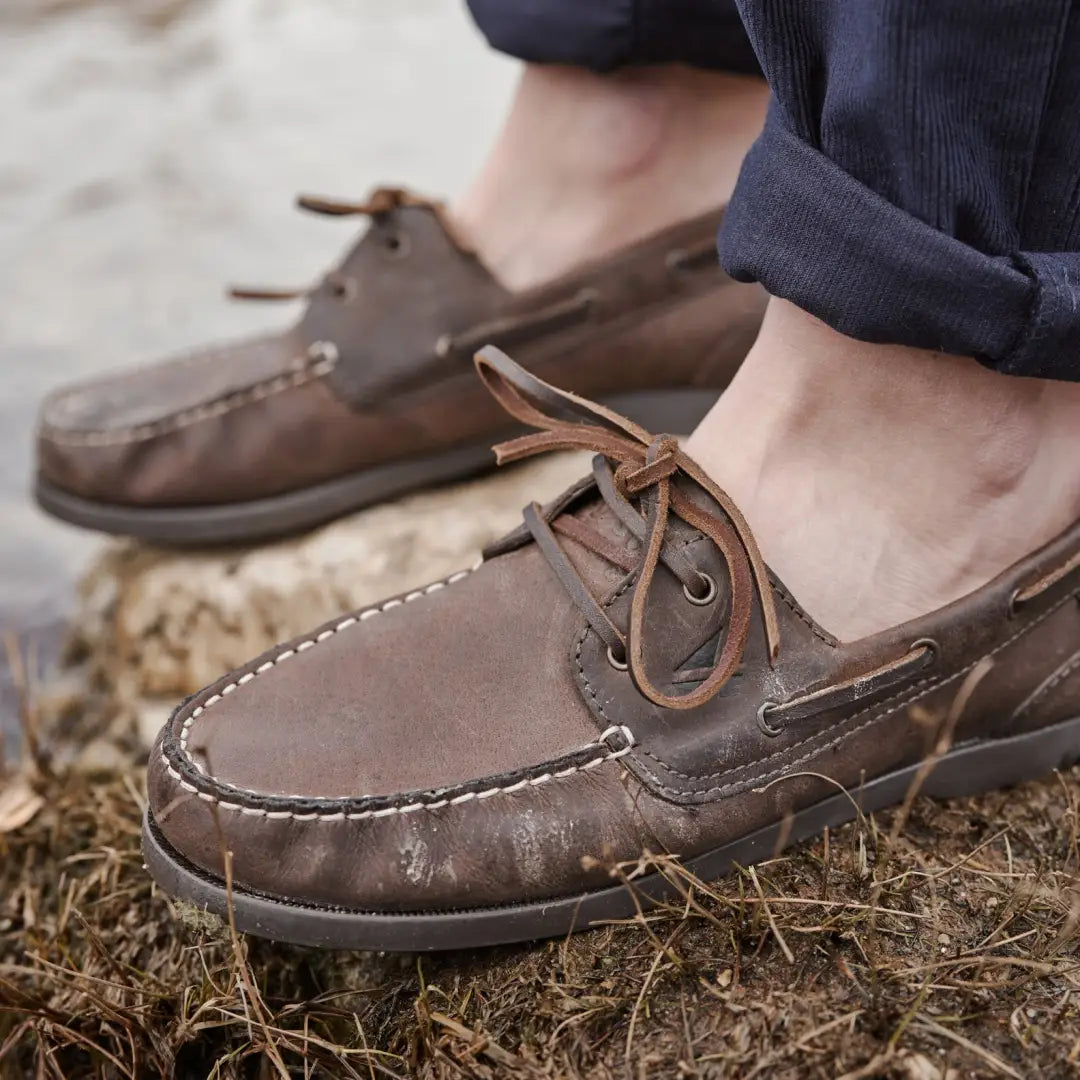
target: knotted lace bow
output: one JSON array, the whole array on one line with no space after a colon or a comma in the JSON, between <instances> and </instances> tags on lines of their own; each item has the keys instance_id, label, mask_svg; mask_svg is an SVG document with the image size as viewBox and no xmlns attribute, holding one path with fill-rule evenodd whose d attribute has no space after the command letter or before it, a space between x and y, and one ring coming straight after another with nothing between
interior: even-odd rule
<instances>
[{"instance_id":1,"label":"knotted lace bow","mask_svg":"<svg viewBox=\"0 0 1080 1080\"><path fill-rule=\"evenodd\" d=\"M779 630L768 573L749 526L735 504L679 446L673 435L653 436L637 424L604 407L550 385L523 369L497 348L488 345L476 354L475 365L486 387L508 414L536 431L494 447L499 465L557 449L592 451L616 466L613 478L598 477L601 496L643 540L639 565L629 565L621 552L590 528L565 517L549 525L536 504L526 509L525 523L590 623L611 650L618 645L638 690L656 705L672 709L692 709L712 699L740 665L749 634L755 590L759 598L770 663L779 653ZM662 562L685 579L686 572L704 577L664 540L672 513L713 541L725 560L730 582L730 613L723 645L710 672L692 692L668 695L651 683L644 666L644 622L649 593L658 565ZM612 624L553 538L556 531L562 531L626 570L637 573L626 637ZM694 502L673 482L679 476L689 478L711 497L727 518L711 513ZM629 505L632 498L639 498L640 511Z\"/></svg>"}]
</instances>

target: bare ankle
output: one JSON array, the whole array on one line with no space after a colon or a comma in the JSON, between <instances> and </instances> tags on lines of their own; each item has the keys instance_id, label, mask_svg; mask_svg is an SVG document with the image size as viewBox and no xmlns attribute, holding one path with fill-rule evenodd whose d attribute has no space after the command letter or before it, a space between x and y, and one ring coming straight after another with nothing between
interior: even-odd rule
<instances>
[{"instance_id":1,"label":"bare ankle","mask_svg":"<svg viewBox=\"0 0 1080 1080\"><path fill-rule=\"evenodd\" d=\"M955 465L939 479L991 497L1015 489L1038 461L1051 424L1080 416L1080 386L1004 376L987 369L972 359L905 347L862 342L843 336L789 303L773 300L759 341L740 376L735 396L756 399L756 415L767 409L768 433L775 444L801 453L864 456L875 451L888 452L903 447L904 468L938 465L945 457Z\"/></svg>"},{"instance_id":2,"label":"bare ankle","mask_svg":"<svg viewBox=\"0 0 1080 1080\"><path fill-rule=\"evenodd\" d=\"M762 126L768 90L760 80L671 66L630 69L605 77L575 68L526 66L507 121L489 157L472 184L454 204L453 214L489 264L510 287L524 288L564 271L589 256L599 256L674 222L720 205L731 195L743 156Z\"/></svg>"},{"instance_id":3,"label":"bare ankle","mask_svg":"<svg viewBox=\"0 0 1080 1080\"><path fill-rule=\"evenodd\" d=\"M760 539L766 558L824 624L843 637L861 636L958 599L1064 529L1080 515L1080 472L1072 464L1080 453L1080 386L1017 379L990 372L972 360L893 346L871 345L846 338L790 305L773 300L758 342L732 387L691 439L690 450L744 508Z\"/></svg>"}]
</instances>

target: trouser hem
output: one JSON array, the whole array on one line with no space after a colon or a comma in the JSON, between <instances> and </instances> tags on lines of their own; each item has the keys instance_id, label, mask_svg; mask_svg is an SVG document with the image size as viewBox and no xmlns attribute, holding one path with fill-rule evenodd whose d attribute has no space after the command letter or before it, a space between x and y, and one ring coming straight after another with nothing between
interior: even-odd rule
<instances>
[{"instance_id":1,"label":"trouser hem","mask_svg":"<svg viewBox=\"0 0 1080 1080\"><path fill-rule=\"evenodd\" d=\"M467 0L474 21L494 49L528 62L570 64L602 73L630 65L680 63L704 69L758 76L762 73L733 0L524 0Z\"/></svg>"},{"instance_id":2,"label":"trouser hem","mask_svg":"<svg viewBox=\"0 0 1080 1080\"><path fill-rule=\"evenodd\" d=\"M906 345L974 357L1000 372L1049 378L1074 378L1080 351L1080 253L1038 253L986 254L938 230L896 206L851 176L818 150L792 133L773 109L763 133L748 155L720 233L721 259L727 272L739 280L759 280L771 294L787 299L844 334L865 341Z\"/></svg>"}]
</instances>

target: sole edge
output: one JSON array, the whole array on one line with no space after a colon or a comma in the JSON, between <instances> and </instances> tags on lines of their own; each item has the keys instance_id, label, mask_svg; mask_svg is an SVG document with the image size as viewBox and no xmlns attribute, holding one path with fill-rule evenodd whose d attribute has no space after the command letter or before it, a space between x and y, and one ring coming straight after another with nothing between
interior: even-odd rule
<instances>
[{"instance_id":1,"label":"sole edge","mask_svg":"<svg viewBox=\"0 0 1080 1080\"><path fill-rule=\"evenodd\" d=\"M290 492L251 501L200 506L142 507L100 502L64 491L40 475L36 477L33 495L39 507L52 516L75 526L177 547L253 543L297 534L363 508L426 488L465 480L497 468L489 439L425 456L386 463ZM632 415L649 430L689 432L715 401L720 390L682 388L670 390L616 395L601 399L607 407Z\"/></svg>"},{"instance_id":2,"label":"sole edge","mask_svg":"<svg viewBox=\"0 0 1080 1080\"><path fill-rule=\"evenodd\" d=\"M629 916L679 895L674 884L658 872L627 886L621 884L575 895L514 905L433 912L378 912L324 907L260 895L236 886L231 897L233 913L238 930L283 942L312 947L397 952L420 952L482 947L558 936ZM1038 731L958 746L939 761L924 781L919 793L938 798L969 796L1035 779L1080 759L1080 717ZM847 794L837 794L766 827L682 862L688 872L703 880L716 880L738 865L747 866L831 828L855 819L857 811L870 813L902 802L923 765L918 763L876 778ZM213 913L227 918L229 901L224 882L190 864L162 835L148 807L144 817L143 848L148 868L163 890Z\"/></svg>"}]
</instances>

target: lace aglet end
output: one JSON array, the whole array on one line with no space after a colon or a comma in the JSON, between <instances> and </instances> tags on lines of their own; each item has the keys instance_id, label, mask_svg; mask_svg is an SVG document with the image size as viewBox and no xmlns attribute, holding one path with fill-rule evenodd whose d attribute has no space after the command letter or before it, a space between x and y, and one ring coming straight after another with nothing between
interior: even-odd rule
<instances>
[{"instance_id":1,"label":"lace aglet end","mask_svg":"<svg viewBox=\"0 0 1080 1080\"><path fill-rule=\"evenodd\" d=\"M775 668L777 662L780 654L780 641L778 627L767 623L766 628L766 634L767 656L771 668Z\"/></svg>"},{"instance_id":2,"label":"lace aglet end","mask_svg":"<svg viewBox=\"0 0 1080 1080\"><path fill-rule=\"evenodd\" d=\"M492 447L496 460L497 465L501 465L514 462L530 456L536 452L533 446L533 436L525 436L498 444Z\"/></svg>"},{"instance_id":3,"label":"lace aglet end","mask_svg":"<svg viewBox=\"0 0 1080 1080\"><path fill-rule=\"evenodd\" d=\"M775 667L780 653L780 630L775 610L771 603L766 601L767 593L762 593L764 627L767 647L767 651L770 667Z\"/></svg>"}]
</instances>

